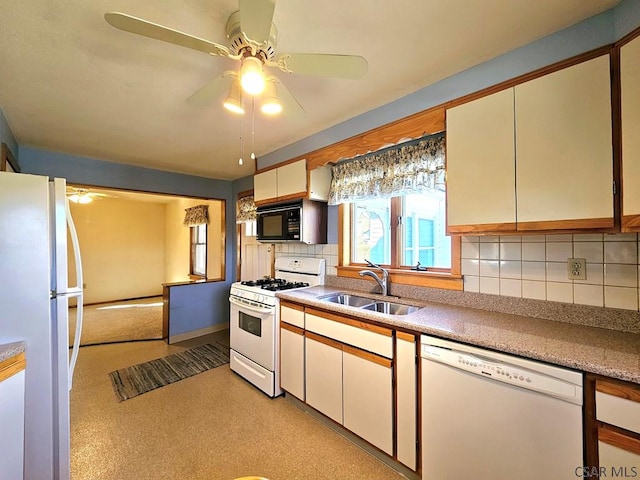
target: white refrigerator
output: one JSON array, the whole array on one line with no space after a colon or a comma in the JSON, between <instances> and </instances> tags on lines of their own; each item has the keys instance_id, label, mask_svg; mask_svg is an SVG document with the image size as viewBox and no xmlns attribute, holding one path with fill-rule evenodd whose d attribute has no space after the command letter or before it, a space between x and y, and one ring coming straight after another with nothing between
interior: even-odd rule
<instances>
[{"instance_id":1,"label":"white refrigerator","mask_svg":"<svg viewBox=\"0 0 640 480\"><path fill-rule=\"evenodd\" d=\"M0 344L23 340L26 345L24 467L24 478L28 480L67 480L70 476L70 441L69 394L73 372L78 353L82 323L82 273L77 237L65 196L66 180L34 175L0 172ZM77 298L77 324L73 351L69 351L69 300L72 296ZM69 286L68 276L67 247L68 237L73 247L76 270L74 287Z\"/></svg>"}]
</instances>

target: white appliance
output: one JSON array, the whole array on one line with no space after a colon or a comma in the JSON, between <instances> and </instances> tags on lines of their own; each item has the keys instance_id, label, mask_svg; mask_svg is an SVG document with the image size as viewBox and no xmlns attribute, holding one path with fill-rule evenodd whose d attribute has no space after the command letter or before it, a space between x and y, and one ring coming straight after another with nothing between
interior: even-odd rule
<instances>
[{"instance_id":1,"label":"white appliance","mask_svg":"<svg viewBox=\"0 0 640 480\"><path fill-rule=\"evenodd\" d=\"M583 458L583 433L582 420L583 382L581 373L517 357L430 337L424 335L421 340L422 376L422 479L427 480L455 480L467 478L478 480L494 480L511 479L526 480L575 478L575 471L582 472Z\"/></svg>"},{"instance_id":2,"label":"white appliance","mask_svg":"<svg viewBox=\"0 0 640 480\"><path fill-rule=\"evenodd\" d=\"M325 277L325 259L302 257L280 257L275 260L276 279L266 278L253 281L236 282L232 284L230 294L230 368L271 397L277 397L283 393L280 387L279 368L279 302L275 294L280 291L323 285Z\"/></svg>"},{"instance_id":3,"label":"white appliance","mask_svg":"<svg viewBox=\"0 0 640 480\"><path fill-rule=\"evenodd\" d=\"M67 480L70 476L69 392L80 341L82 322L82 277L78 243L65 195L66 183L63 178L50 181L47 177L23 174L0 172L0 343L26 341L24 479ZM77 298L77 317L74 347L69 360L69 340L68 304L71 297ZM68 287L67 242L67 230L69 230L75 256L77 287Z\"/></svg>"}]
</instances>

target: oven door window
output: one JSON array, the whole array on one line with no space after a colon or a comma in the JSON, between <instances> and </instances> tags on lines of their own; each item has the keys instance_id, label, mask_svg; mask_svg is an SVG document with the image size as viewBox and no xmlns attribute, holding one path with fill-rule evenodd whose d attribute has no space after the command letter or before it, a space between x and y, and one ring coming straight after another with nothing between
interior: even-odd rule
<instances>
[{"instance_id":1,"label":"oven door window","mask_svg":"<svg viewBox=\"0 0 640 480\"><path fill-rule=\"evenodd\" d=\"M258 337L262 337L262 323L261 319L241 311L237 313L239 313L239 328L242 330Z\"/></svg>"}]
</instances>

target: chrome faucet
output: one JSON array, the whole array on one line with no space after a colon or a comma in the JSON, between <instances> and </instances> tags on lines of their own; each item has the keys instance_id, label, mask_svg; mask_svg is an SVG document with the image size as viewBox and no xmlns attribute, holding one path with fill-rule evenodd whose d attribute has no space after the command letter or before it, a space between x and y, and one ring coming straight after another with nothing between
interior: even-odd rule
<instances>
[{"instance_id":1,"label":"chrome faucet","mask_svg":"<svg viewBox=\"0 0 640 480\"><path fill-rule=\"evenodd\" d=\"M365 258L365 262L371 267L376 268L381 270L382 274L382 278L372 270L365 270L359 271L359 275L363 277L368 276L372 277L378 284L380 286L382 295L387 297L388 293L388 279L389 275L388 271L379 265L373 263L366 259Z\"/></svg>"}]
</instances>

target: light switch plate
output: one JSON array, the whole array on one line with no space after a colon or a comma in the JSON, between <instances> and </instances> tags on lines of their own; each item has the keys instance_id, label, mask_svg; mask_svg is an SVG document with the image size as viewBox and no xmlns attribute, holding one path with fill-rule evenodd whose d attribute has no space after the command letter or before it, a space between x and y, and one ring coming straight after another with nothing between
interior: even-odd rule
<instances>
[{"instance_id":1,"label":"light switch plate","mask_svg":"<svg viewBox=\"0 0 640 480\"><path fill-rule=\"evenodd\" d=\"M568 279L581 280L586 280L586 259L582 258L569 258L567 261L567 267Z\"/></svg>"}]
</instances>

